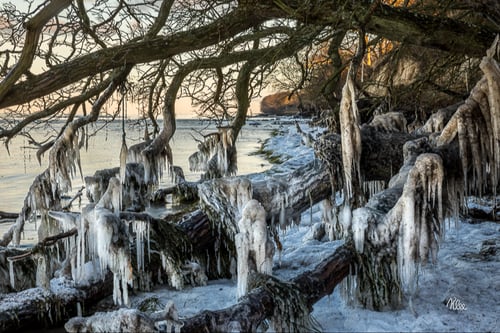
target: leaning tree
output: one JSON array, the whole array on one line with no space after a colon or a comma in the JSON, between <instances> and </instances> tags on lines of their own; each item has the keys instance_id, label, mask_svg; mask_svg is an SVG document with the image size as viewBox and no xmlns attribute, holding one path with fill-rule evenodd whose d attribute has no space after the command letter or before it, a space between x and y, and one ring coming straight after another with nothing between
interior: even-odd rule
<instances>
[{"instance_id":1,"label":"leaning tree","mask_svg":"<svg viewBox=\"0 0 500 333\"><path fill-rule=\"evenodd\" d=\"M237 317L241 328L251 331L276 311L306 311L356 267L356 298L365 306L376 309L400 307L415 293L418 266L435 257L445 217L456 215L468 194L497 193L500 158L498 41L500 9L496 1L285 1L130 1L94 2L56 0L27 2L23 9L7 3L2 8L2 34L0 98L1 116L0 137L8 150L10 140L18 135L27 135L47 169L35 178L14 224L0 240L0 246L17 245L26 220L40 216L39 244L28 251L10 249L10 262L33 255L37 265L23 268L27 280L47 288L55 270L78 283L84 281L84 264L97 261L103 278L83 291L88 299L102 296L94 287L112 282L115 303L128 304L128 288L148 289L158 277L161 266L169 285L182 289L186 275L201 285L209 277L229 276L231 261L238 257L239 291L247 293L247 261L254 261L256 271L267 274L273 245L280 246L277 228L291 222L312 203L324 201L327 228L332 238L346 238L346 245L309 275L294 278L295 289L287 289L271 277L254 279L265 287L251 291L241 304L227 311L201 314L183 324L190 329L225 330ZM260 179L225 178L237 172L235 142L247 116L250 101L266 86L287 58L298 67L292 93L307 93L332 111L321 116L330 130L318 138L306 137L324 164L310 163L284 175ZM128 147L123 139L119 166L85 179L91 202L79 212L65 212L60 198L71 190L72 178L81 173L80 154L90 123L117 116L117 105L135 104L148 135L141 143ZM176 188L155 192L164 171L180 175L168 144L176 130L175 101L182 96L191 98L203 114L219 122L218 131L206 137L189 160L193 168L204 172L200 182L190 183L179 177ZM153 218L144 213L125 211L135 202L146 202L172 190L198 201L180 225ZM427 116L436 105L411 116L394 113L417 90L414 106L438 92L441 103L460 103ZM46 142L37 142L27 130L59 117L65 119ZM275 286L297 300L300 309L279 309ZM37 321L43 316L30 316L37 303L19 306L17 317ZM359 103L362 98L381 101L384 106L366 113ZM81 297L54 298L54 308L81 301ZM147 268L143 258L151 246L157 255ZM22 324L6 314L2 326L9 328ZM134 312L147 329L156 319ZM342 192L343 203L337 206L331 197ZM73 328L87 325L81 318L72 322ZM408 132L406 122L412 120L417 131ZM259 225L259 234L252 234L248 225ZM383 142L391 144L388 152L379 150ZM417 57L424 52L432 61L425 62ZM50 247L67 239L60 249ZM455 83L466 81L466 91ZM14 281L5 290L17 290ZM282 328L291 323L274 323ZM153 128L150 139L147 124Z\"/></svg>"}]
</instances>

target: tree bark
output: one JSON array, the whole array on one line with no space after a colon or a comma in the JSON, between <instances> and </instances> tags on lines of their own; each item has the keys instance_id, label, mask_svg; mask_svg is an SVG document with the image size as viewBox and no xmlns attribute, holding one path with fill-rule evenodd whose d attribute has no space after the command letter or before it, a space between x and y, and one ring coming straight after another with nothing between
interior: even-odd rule
<instances>
[{"instance_id":1,"label":"tree bark","mask_svg":"<svg viewBox=\"0 0 500 333\"><path fill-rule=\"evenodd\" d=\"M113 279L111 274L108 274L104 281L100 280L85 286L71 286L72 281L52 280L53 291L46 291L41 288L28 289L20 292L2 295L0 302L0 331L4 332L22 329L28 329L39 330L43 328L54 327L60 326L71 317L78 315L77 307L79 302L83 314L88 314L92 312L92 305L110 294L113 288Z\"/></svg>"},{"instance_id":2,"label":"tree bark","mask_svg":"<svg viewBox=\"0 0 500 333\"><path fill-rule=\"evenodd\" d=\"M118 311L106 314L108 319L103 321L96 316L85 318L79 317L73 318L64 327L72 332L92 331L94 322L99 321L112 327L128 327L132 329L140 329L146 331L154 331L154 321L175 320L175 327L182 332L228 332L236 329L242 332L255 332L265 319L271 319L279 309L276 299L277 295L272 292L275 285L280 283L276 278L259 275L255 278L259 280L260 286L251 291L236 304L224 309L213 311L204 311L190 318L180 320L166 316L155 318L139 311L133 313L133 319L131 324L130 313L125 313ZM351 265L355 257L352 246L342 245L333 254L323 260L312 270L301 274L286 284L293 287L302 297L309 312L312 310L312 305L323 297L332 293L335 287L349 274ZM98 324L99 329L107 329L102 324Z\"/></svg>"},{"instance_id":3,"label":"tree bark","mask_svg":"<svg viewBox=\"0 0 500 333\"><path fill-rule=\"evenodd\" d=\"M183 320L184 324L181 330L183 332L226 332L236 321L243 332L254 332L264 319L272 317L275 305L273 301L274 296L269 289L260 287L251 291L248 295L242 298L236 305L222 310L214 311L205 311L189 319ZM350 267L354 259L354 254L353 249L349 246L345 245L340 247L330 256L325 259L316 266L314 270L305 272L293 279L291 283L295 285L297 289L306 299L307 304L310 308L323 297L332 293L336 285L342 281L349 273Z\"/></svg>"},{"instance_id":4,"label":"tree bark","mask_svg":"<svg viewBox=\"0 0 500 333\"><path fill-rule=\"evenodd\" d=\"M372 1L357 1L349 2L341 1L319 2L312 4L289 0L291 1L279 1L280 5L266 1L254 1L247 5L242 5L222 18L202 27L164 37L154 37L97 51L53 67L46 72L16 84L10 83L0 88L6 92L0 93L0 108L21 104L41 97L87 77L129 64L145 63L165 59L176 55L210 46L273 18L293 18L309 24L328 25L336 24L341 29L352 29L353 22L345 19L345 13L353 12L353 17L363 18L368 15L365 27L367 33L371 33L391 39L443 50L459 54L465 54L475 57L482 56L495 37L495 32L482 27L475 27L454 19L426 15L382 4L373 7Z\"/></svg>"}]
</instances>

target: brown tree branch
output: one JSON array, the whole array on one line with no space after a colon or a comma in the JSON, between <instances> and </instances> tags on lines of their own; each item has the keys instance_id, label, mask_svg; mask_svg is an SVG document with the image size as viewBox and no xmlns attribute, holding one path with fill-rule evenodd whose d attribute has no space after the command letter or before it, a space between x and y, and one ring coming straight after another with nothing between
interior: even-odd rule
<instances>
[{"instance_id":1,"label":"brown tree branch","mask_svg":"<svg viewBox=\"0 0 500 333\"><path fill-rule=\"evenodd\" d=\"M45 24L65 8L71 4L71 0L53 0L37 14L25 24L26 28L26 34L25 43L20 58L15 66L3 80L0 84L0 100L2 100L12 86L31 66L37 48L40 35Z\"/></svg>"}]
</instances>

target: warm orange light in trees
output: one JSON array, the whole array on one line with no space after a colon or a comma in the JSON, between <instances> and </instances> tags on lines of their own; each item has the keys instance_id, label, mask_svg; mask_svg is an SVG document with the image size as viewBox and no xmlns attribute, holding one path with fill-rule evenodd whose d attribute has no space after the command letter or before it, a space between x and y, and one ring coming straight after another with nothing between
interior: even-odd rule
<instances>
[{"instance_id":1,"label":"warm orange light in trees","mask_svg":"<svg viewBox=\"0 0 500 333\"><path fill-rule=\"evenodd\" d=\"M415 4L416 0L382 0L382 3L393 6L400 7L406 7Z\"/></svg>"}]
</instances>

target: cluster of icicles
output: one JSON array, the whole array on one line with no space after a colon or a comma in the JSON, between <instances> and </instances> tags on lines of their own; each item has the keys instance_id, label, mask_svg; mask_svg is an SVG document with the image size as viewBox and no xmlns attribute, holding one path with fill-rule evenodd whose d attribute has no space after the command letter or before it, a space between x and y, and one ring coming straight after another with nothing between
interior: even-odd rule
<instances>
[{"instance_id":1,"label":"cluster of icicles","mask_svg":"<svg viewBox=\"0 0 500 333\"><path fill-rule=\"evenodd\" d=\"M467 100L457 110L446 124L430 124L423 127L443 130L425 144L433 144L437 147L449 144L458 136L463 179L457 180L446 176L441 157L436 154L427 153L405 159L405 164L388 185L389 189L402 188L402 193L395 205L387 212L383 213L376 208L382 205L379 200L384 194L378 196L374 194L380 189L378 183L365 186L364 190L370 192L368 197L375 196L366 206L352 210L350 206L352 197L356 195L355 183L359 181L358 174L359 159L361 155L356 106L352 100L353 90L349 77L343 91L340 114L342 133L342 154L345 186L344 193L344 205L338 214L335 205L327 205L324 217L338 221L329 221L340 226L341 236L346 236L349 229L352 233L357 252L362 255L368 243L371 249L391 249L396 243L397 281L388 281L410 297L410 305L417 288L419 266L429 261L436 262L439 241L443 235L445 226L444 220L449 216L456 217L466 195L474 194L479 195L491 190L496 196L500 171L500 69L494 58L498 43L498 37L494 45L483 59L480 66L485 76L477 83ZM379 279L376 275L389 268L385 268L375 262L365 264L371 270L380 272L369 278ZM448 199L451 209L443 210L443 188L448 188ZM388 256L390 251L376 250ZM357 288L364 283L357 282ZM383 128L384 119L380 119ZM435 118L428 120L435 122Z\"/></svg>"},{"instance_id":2,"label":"cluster of icicles","mask_svg":"<svg viewBox=\"0 0 500 333\"><path fill-rule=\"evenodd\" d=\"M76 217L71 213L64 213L56 211L60 208L59 195L71 191L71 179L76 175L77 167L81 173L78 136L78 131L71 123L55 143L50 153L48 170L37 177L28 194L24 210L33 213L40 212L42 217L42 224L39 228L39 239L56 234L60 231L66 232L74 228L78 230L77 236L65 240L66 260L70 262L72 278L78 283L88 283L90 269L94 276L103 278L109 269L113 274L114 280L113 299L116 304L129 304L128 287L133 281L133 270L131 260L129 234L129 222L121 220L119 216L122 205L122 193L126 175L127 146L120 153L120 171L117 177L110 178L108 187L97 203L90 204L83 208L81 215ZM136 259L138 272L143 271L145 266L145 258L150 256L149 229L148 223L140 221L132 221L132 229L136 237ZM49 270L39 257L40 266L37 270L37 286L49 287ZM159 176L160 170L164 170L165 156L160 154L159 158L151 163L156 164L152 169L156 176L149 177L156 180ZM49 215L60 224L50 223ZM14 280L13 269L10 269L12 285ZM26 218L25 214L21 214L21 218ZM38 278L46 275L47 278ZM168 264L164 269L168 270Z\"/></svg>"},{"instance_id":3,"label":"cluster of icicles","mask_svg":"<svg viewBox=\"0 0 500 333\"><path fill-rule=\"evenodd\" d=\"M204 172L203 178L206 179L216 178L234 175L237 171L236 156L236 149L231 127L219 127L217 133L213 133L205 138L205 140L198 145L198 151L189 157L189 166L191 171L196 172Z\"/></svg>"}]
</instances>

